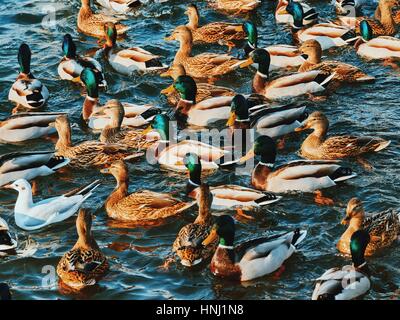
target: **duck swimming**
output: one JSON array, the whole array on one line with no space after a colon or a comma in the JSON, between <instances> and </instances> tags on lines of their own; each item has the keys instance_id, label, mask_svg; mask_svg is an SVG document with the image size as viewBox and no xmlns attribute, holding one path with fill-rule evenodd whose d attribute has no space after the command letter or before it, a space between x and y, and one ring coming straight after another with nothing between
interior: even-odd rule
<instances>
[{"instance_id":1,"label":"duck swimming","mask_svg":"<svg viewBox=\"0 0 400 320\"><path fill-rule=\"evenodd\" d=\"M260 5L261 1L259 0L208 0L209 5L216 10L222 11L223 12L229 14L235 15L247 13L254 10Z\"/></svg>"}]
</instances>

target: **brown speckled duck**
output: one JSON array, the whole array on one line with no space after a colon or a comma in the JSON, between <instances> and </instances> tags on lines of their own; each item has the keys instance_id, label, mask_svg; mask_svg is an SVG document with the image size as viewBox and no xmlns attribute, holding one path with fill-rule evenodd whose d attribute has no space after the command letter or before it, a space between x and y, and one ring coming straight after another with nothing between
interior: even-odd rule
<instances>
[{"instance_id":1,"label":"brown speckled duck","mask_svg":"<svg viewBox=\"0 0 400 320\"><path fill-rule=\"evenodd\" d=\"M244 14L254 10L260 5L261 1L262 0L208 0L209 5L216 10L223 11L221 12L233 15L240 14Z\"/></svg>"}]
</instances>

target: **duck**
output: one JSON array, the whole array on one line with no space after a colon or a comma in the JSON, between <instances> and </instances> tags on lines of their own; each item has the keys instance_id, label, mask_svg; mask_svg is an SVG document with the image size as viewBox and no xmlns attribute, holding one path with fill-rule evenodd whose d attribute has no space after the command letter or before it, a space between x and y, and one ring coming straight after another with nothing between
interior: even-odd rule
<instances>
[{"instance_id":1,"label":"duck","mask_svg":"<svg viewBox=\"0 0 400 320\"><path fill-rule=\"evenodd\" d=\"M57 117L55 122L51 124L54 125L58 133L58 140L55 145L56 151L57 149L56 155L67 157L70 159L69 165L76 168L83 168L103 166L108 164L116 160L121 159L130 160L135 159L143 155L143 153L133 151L125 146L118 144L109 144L98 141L85 141L75 145L71 142L71 127L67 116L63 115Z\"/></svg>"},{"instance_id":2,"label":"duck","mask_svg":"<svg viewBox=\"0 0 400 320\"><path fill-rule=\"evenodd\" d=\"M32 197L32 188L28 181L24 179L19 179L10 184L3 186L5 188L16 190L18 194L14 209L14 214L16 225L23 230L31 231L40 229L51 224L58 223L67 219L77 212L79 208L89 197L93 195L93 191L100 185L98 179L80 188L72 190L62 195L44 199L38 202L34 203Z\"/></svg>"},{"instance_id":3,"label":"duck","mask_svg":"<svg viewBox=\"0 0 400 320\"><path fill-rule=\"evenodd\" d=\"M54 127L49 126L50 123L55 121L56 117L67 113L63 112L20 112L0 121L0 140L4 143L17 143L39 138L57 133Z\"/></svg>"},{"instance_id":4,"label":"duck","mask_svg":"<svg viewBox=\"0 0 400 320\"><path fill-rule=\"evenodd\" d=\"M0 155L0 186L6 185L19 179L31 180L41 176L47 176L53 174L70 163L70 159L62 156L57 156L54 151L27 151L25 152L14 152Z\"/></svg>"},{"instance_id":5,"label":"duck","mask_svg":"<svg viewBox=\"0 0 400 320\"><path fill-rule=\"evenodd\" d=\"M198 102L215 97L224 96L235 96L235 90L226 87L213 85L208 83L196 82L197 88L196 96L195 100ZM173 65L165 72L160 75L162 77L171 77L175 82L179 76L186 76L187 74L185 68L180 64L176 65ZM180 93L172 86L162 90L161 94L166 94L168 103L173 106L177 105L180 99Z\"/></svg>"},{"instance_id":6,"label":"duck","mask_svg":"<svg viewBox=\"0 0 400 320\"><path fill-rule=\"evenodd\" d=\"M316 12L315 8L310 7L307 3L301 1L291 0L279 0L275 12L275 18L278 23L293 24L293 17L286 9L288 5L291 5L291 2L294 1L298 2L302 6L304 14L303 21L304 26L315 24L318 20L318 12Z\"/></svg>"},{"instance_id":7,"label":"duck","mask_svg":"<svg viewBox=\"0 0 400 320\"><path fill-rule=\"evenodd\" d=\"M77 23L78 31L90 36L102 39L104 36L104 23L111 22L116 24L117 35L125 35L130 28L122 23L119 23L119 19L114 18L100 13L94 13L90 6L90 0L81 0L81 7L78 14L77 19Z\"/></svg>"},{"instance_id":8,"label":"duck","mask_svg":"<svg viewBox=\"0 0 400 320\"><path fill-rule=\"evenodd\" d=\"M231 48L235 47L235 44L231 41L239 40L243 40L245 37L242 24L235 23L221 22L216 22L210 23L199 27L199 22L200 18L198 9L196 5L190 4L187 8L185 13L188 17L189 21L186 27L191 31L194 43L217 43L221 45L227 45L230 51Z\"/></svg>"},{"instance_id":9,"label":"duck","mask_svg":"<svg viewBox=\"0 0 400 320\"><path fill-rule=\"evenodd\" d=\"M220 185L209 187L212 197L211 208L214 210L223 210L240 208L250 210L271 204L279 201L282 197L279 196L272 193L263 192L249 188L237 185ZM195 199L201 197L203 184L201 180L201 174L202 170L201 161L197 154L193 153L189 153L185 155L184 160L185 165L189 172L189 178L187 182L186 192L188 196Z\"/></svg>"},{"instance_id":10,"label":"duck","mask_svg":"<svg viewBox=\"0 0 400 320\"><path fill-rule=\"evenodd\" d=\"M260 135L267 135L274 138L286 135L292 132L297 128L301 126L303 120L307 118L306 105L293 103L284 105L260 105L251 107L251 105L243 95L236 95L233 99L231 105L230 115L226 125L234 130L241 129L249 129L254 128Z\"/></svg>"},{"instance_id":11,"label":"duck","mask_svg":"<svg viewBox=\"0 0 400 320\"><path fill-rule=\"evenodd\" d=\"M364 253L370 240L369 234L364 230L358 230L352 234L350 244L352 260L353 264L344 266L341 268L337 267L329 269L320 277L316 281L315 289L312 294L312 300L351 300L359 298L368 292L371 286L369 267L365 260Z\"/></svg>"},{"instance_id":12,"label":"duck","mask_svg":"<svg viewBox=\"0 0 400 320\"><path fill-rule=\"evenodd\" d=\"M320 43L322 50L326 50L335 47L345 46L351 44L357 40L357 36L354 30L346 26L344 26L331 22L314 24L306 29L303 24L304 12L302 6L297 2L293 1L290 7L287 8L288 12L293 16L294 21L292 25L292 30L294 41L300 43L310 39L315 39Z\"/></svg>"},{"instance_id":13,"label":"duck","mask_svg":"<svg viewBox=\"0 0 400 320\"><path fill-rule=\"evenodd\" d=\"M109 269L109 264L106 257L101 251L92 233L92 214L86 209L81 208L76 219L76 226L78 238L73 248L64 254L57 265L57 273L62 282L68 286L76 290L80 290L94 285L106 274Z\"/></svg>"},{"instance_id":14,"label":"duck","mask_svg":"<svg viewBox=\"0 0 400 320\"><path fill-rule=\"evenodd\" d=\"M321 204L332 204L333 199L323 198L320 189L329 188L335 186L340 182L356 177L357 174L347 167L342 166L338 160L295 160L274 169L276 157L276 145L273 139L267 136L259 136L255 141L252 147L245 156L239 160L243 163L257 155L261 156L261 160L257 163L252 171L251 178L251 184L255 189L277 193L285 193L293 191L299 191L315 194L315 202Z\"/></svg>"},{"instance_id":15,"label":"duck","mask_svg":"<svg viewBox=\"0 0 400 320\"><path fill-rule=\"evenodd\" d=\"M386 36L373 37L373 32L367 20L360 21L360 32L361 36L356 42L354 46L358 55L368 59L382 59L400 58L400 39L394 37Z\"/></svg>"},{"instance_id":16,"label":"duck","mask_svg":"<svg viewBox=\"0 0 400 320\"><path fill-rule=\"evenodd\" d=\"M305 72L313 70L320 70L326 72L330 74L334 72L335 74L333 81L350 83L372 82L376 79L372 76L370 76L358 68L352 65L337 61L322 61L321 63L322 50L321 46L319 42L313 39L309 39L302 43L299 49L302 55L307 57L307 58L300 67L298 71L301 72Z\"/></svg>"},{"instance_id":17,"label":"duck","mask_svg":"<svg viewBox=\"0 0 400 320\"><path fill-rule=\"evenodd\" d=\"M82 118L89 128L96 130L102 130L105 126L110 125L111 120L109 116L101 115L101 105L99 105L99 87L95 71L89 68L85 68L82 72L80 77L86 88L87 93L82 108ZM154 115L160 113L161 110L150 104L141 105L125 102L120 102L124 108L124 117L121 126L124 127L141 127L149 124L149 122L153 119ZM110 102L108 101L104 105L105 108Z\"/></svg>"},{"instance_id":18,"label":"duck","mask_svg":"<svg viewBox=\"0 0 400 320\"><path fill-rule=\"evenodd\" d=\"M20 73L10 89L8 99L16 104L14 112L19 110L21 108L25 108L31 110L35 110L43 107L49 98L49 92L46 86L39 80L35 78L31 72L30 63L31 65L31 52L30 48L26 43L22 43L19 48L18 55L18 60L20 68Z\"/></svg>"},{"instance_id":19,"label":"duck","mask_svg":"<svg viewBox=\"0 0 400 320\"><path fill-rule=\"evenodd\" d=\"M214 9L228 14L235 15L244 14L250 12L254 10L260 5L261 1L259 0L208 0L209 5Z\"/></svg>"},{"instance_id":20,"label":"duck","mask_svg":"<svg viewBox=\"0 0 400 320\"><path fill-rule=\"evenodd\" d=\"M199 188L199 192L197 198L198 208L198 215L193 223L190 223L181 228L172 246L172 250L179 258L182 265L187 267L191 267L199 264L204 261L208 260L214 252L218 243L217 239L206 246L202 246L202 241L206 239L210 232L212 225L211 203L213 202L213 196L210 192L210 187L206 184L202 184Z\"/></svg>"},{"instance_id":21,"label":"duck","mask_svg":"<svg viewBox=\"0 0 400 320\"><path fill-rule=\"evenodd\" d=\"M98 78L99 86L102 87L107 88L107 83L104 77L103 70L101 64L95 59L91 57L87 56L79 56L76 51L76 46L70 34L66 34L63 39L62 48L64 55L58 66L58 73L61 79L83 84L80 78L81 73L83 69L87 67L93 69L95 73Z\"/></svg>"},{"instance_id":22,"label":"duck","mask_svg":"<svg viewBox=\"0 0 400 320\"><path fill-rule=\"evenodd\" d=\"M18 244L16 235L12 234L10 230L9 226L5 220L0 217L0 256L7 255L7 252L11 251L16 249Z\"/></svg>"},{"instance_id":23,"label":"duck","mask_svg":"<svg viewBox=\"0 0 400 320\"><path fill-rule=\"evenodd\" d=\"M283 100L302 95L311 95L315 93L326 91L328 85L335 75L335 73L323 72L319 70L314 70L296 73L269 81L269 74L270 56L267 50L257 49L250 53L249 58L240 64L241 69L247 67L254 63L258 63L258 68L253 80L253 91L264 96L272 101L279 100Z\"/></svg>"},{"instance_id":24,"label":"duck","mask_svg":"<svg viewBox=\"0 0 400 320\"><path fill-rule=\"evenodd\" d=\"M104 23L104 35L106 40L103 46L104 55L113 69L121 74L129 76L138 71L144 73L165 71L168 67L162 63L160 59L161 57L153 54L141 48L137 47L124 48L117 46L116 42L117 38L117 30L115 24L111 22Z\"/></svg>"},{"instance_id":25,"label":"duck","mask_svg":"<svg viewBox=\"0 0 400 320\"><path fill-rule=\"evenodd\" d=\"M329 122L326 116L321 111L315 111L302 123L302 125L294 130L297 132L312 129L313 131L303 142L300 149L300 155L306 159L321 160L330 160L341 159L349 157L359 157L367 153L378 152L384 149L390 145L391 141L377 137L361 136L354 136L348 135L327 137L327 133L329 126Z\"/></svg>"},{"instance_id":26,"label":"duck","mask_svg":"<svg viewBox=\"0 0 400 320\"><path fill-rule=\"evenodd\" d=\"M218 169L219 165L218 162L226 156L231 155L229 151L195 140L185 140L178 142L176 141L177 137L170 137L170 131L173 132L170 128L170 118L165 114L160 114L155 117L151 123L143 132L144 135L154 130L158 132L160 139L152 148L154 148L154 158L159 164L161 168L183 173L187 172L183 159L187 153L194 152L200 156L203 170L209 173ZM147 157L151 156L148 149ZM171 139L175 139L174 143L170 140Z\"/></svg>"},{"instance_id":27,"label":"duck","mask_svg":"<svg viewBox=\"0 0 400 320\"><path fill-rule=\"evenodd\" d=\"M11 294L9 285L5 283L0 283L0 300L3 301L12 300L12 296Z\"/></svg>"},{"instance_id":28,"label":"duck","mask_svg":"<svg viewBox=\"0 0 400 320\"><path fill-rule=\"evenodd\" d=\"M371 256L381 249L389 246L395 242L400 232L400 214L391 209L376 213L367 215L365 213L363 205L361 200L357 198L352 198L348 203L345 217L341 223L348 226L346 230L340 238L337 244L337 249L342 253L347 254L351 254L350 245L350 240L352 235L357 231L362 229L368 232L370 237L370 241L367 246L365 252L365 256Z\"/></svg>"},{"instance_id":29,"label":"duck","mask_svg":"<svg viewBox=\"0 0 400 320\"><path fill-rule=\"evenodd\" d=\"M185 26L178 26L169 37L165 38L166 41L176 40L180 42L180 47L175 56L173 61L173 65L182 64L186 71L187 75L199 79L212 79L216 77L221 76L234 71L233 66L238 63L238 59L226 54L204 53L194 56L192 54L193 39L191 30Z\"/></svg>"},{"instance_id":30,"label":"duck","mask_svg":"<svg viewBox=\"0 0 400 320\"><path fill-rule=\"evenodd\" d=\"M297 229L294 231L278 235L257 238L246 241L234 247L235 233L235 221L230 215L220 215L216 220L209 235L202 243L205 247L219 238L218 246L211 260L210 269L213 275L222 278L244 282L268 275L280 269L285 261L296 251L299 244L303 241L307 234L306 230Z\"/></svg>"},{"instance_id":31,"label":"duck","mask_svg":"<svg viewBox=\"0 0 400 320\"><path fill-rule=\"evenodd\" d=\"M146 135L142 134L143 129L132 129L128 128L120 129L124 118L124 108L118 100L113 99L108 101L106 105L96 112L94 116L105 116L110 118L111 122L102 129L99 139L102 143L117 144L122 144L134 149L146 149L155 143L159 138L158 134L149 135L150 133Z\"/></svg>"},{"instance_id":32,"label":"duck","mask_svg":"<svg viewBox=\"0 0 400 320\"><path fill-rule=\"evenodd\" d=\"M109 196L105 202L105 209L109 217L116 220L125 221L141 225L150 225L178 215L195 204L195 202L183 202L176 199L166 193L159 193L147 190L143 190L132 193L128 193L129 183L129 175L127 165L121 160L113 162L108 168L101 169L100 173L113 175L117 182L117 186Z\"/></svg>"},{"instance_id":33,"label":"duck","mask_svg":"<svg viewBox=\"0 0 400 320\"><path fill-rule=\"evenodd\" d=\"M138 0L96 0L97 3L103 7L112 11L119 14L125 14L130 12L135 8L139 6L140 6L141 2Z\"/></svg>"}]
</instances>

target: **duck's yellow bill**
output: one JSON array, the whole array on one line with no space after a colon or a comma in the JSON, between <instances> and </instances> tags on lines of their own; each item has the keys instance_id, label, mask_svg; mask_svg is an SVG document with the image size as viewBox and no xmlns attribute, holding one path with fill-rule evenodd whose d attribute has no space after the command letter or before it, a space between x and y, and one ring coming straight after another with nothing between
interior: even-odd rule
<instances>
[{"instance_id":1,"label":"duck's yellow bill","mask_svg":"<svg viewBox=\"0 0 400 320\"><path fill-rule=\"evenodd\" d=\"M303 124L299 127L294 130L296 132L304 131L305 130L309 128L309 126L306 122L305 124Z\"/></svg>"},{"instance_id":2,"label":"duck's yellow bill","mask_svg":"<svg viewBox=\"0 0 400 320\"><path fill-rule=\"evenodd\" d=\"M240 158L239 163L244 163L249 160L255 157L254 149L252 147L252 149L248 151L246 155Z\"/></svg>"},{"instance_id":3,"label":"duck's yellow bill","mask_svg":"<svg viewBox=\"0 0 400 320\"><path fill-rule=\"evenodd\" d=\"M175 91L174 85L170 85L170 86L166 88L161 91L161 94L169 94Z\"/></svg>"},{"instance_id":4,"label":"duck's yellow bill","mask_svg":"<svg viewBox=\"0 0 400 320\"><path fill-rule=\"evenodd\" d=\"M343 225L347 225L348 223L349 222L347 217L346 216L343 220L342 218L341 224Z\"/></svg>"},{"instance_id":5,"label":"duck's yellow bill","mask_svg":"<svg viewBox=\"0 0 400 320\"><path fill-rule=\"evenodd\" d=\"M154 128L150 125L145 129L143 130L142 134L145 135L152 131L153 129Z\"/></svg>"},{"instance_id":6,"label":"duck's yellow bill","mask_svg":"<svg viewBox=\"0 0 400 320\"><path fill-rule=\"evenodd\" d=\"M237 26L235 26L234 29L234 31L239 32L243 32L243 26L241 25Z\"/></svg>"},{"instance_id":7,"label":"duck's yellow bill","mask_svg":"<svg viewBox=\"0 0 400 320\"><path fill-rule=\"evenodd\" d=\"M160 77L170 77L171 75L171 69L167 70L167 71L160 74Z\"/></svg>"},{"instance_id":8,"label":"duck's yellow bill","mask_svg":"<svg viewBox=\"0 0 400 320\"><path fill-rule=\"evenodd\" d=\"M175 40L175 36L172 34L171 36L167 37L164 38L165 41L171 41Z\"/></svg>"},{"instance_id":9,"label":"duck's yellow bill","mask_svg":"<svg viewBox=\"0 0 400 320\"><path fill-rule=\"evenodd\" d=\"M236 119L236 115L235 112L230 112L230 116L226 124L226 126L229 126L230 127L234 125Z\"/></svg>"},{"instance_id":10,"label":"duck's yellow bill","mask_svg":"<svg viewBox=\"0 0 400 320\"><path fill-rule=\"evenodd\" d=\"M252 58L250 56L248 59L239 65L241 67L239 68L244 68L249 66L253 64L254 62Z\"/></svg>"},{"instance_id":11,"label":"duck's yellow bill","mask_svg":"<svg viewBox=\"0 0 400 320\"><path fill-rule=\"evenodd\" d=\"M217 232L215 228L213 228L210 233L208 237L204 240L203 239L202 245L205 246L209 245L209 244L214 242L218 237L218 236Z\"/></svg>"}]
</instances>

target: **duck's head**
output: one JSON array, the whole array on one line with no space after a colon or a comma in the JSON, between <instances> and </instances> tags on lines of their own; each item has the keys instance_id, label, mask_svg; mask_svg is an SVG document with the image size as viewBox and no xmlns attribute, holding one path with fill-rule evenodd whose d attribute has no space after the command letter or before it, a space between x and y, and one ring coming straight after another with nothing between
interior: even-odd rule
<instances>
[{"instance_id":1,"label":"duck's head","mask_svg":"<svg viewBox=\"0 0 400 320\"><path fill-rule=\"evenodd\" d=\"M346 210L346 214L345 218L341 221L341 224L346 225L352 220L350 219L356 218L363 219L364 215L364 210L362 202L358 199L359 198L353 197L348 203Z\"/></svg>"},{"instance_id":2,"label":"duck's head","mask_svg":"<svg viewBox=\"0 0 400 320\"><path fill-rule=\"evenodd\" d=\"M170 77L175 81L179 76L183 76L187 74L186 73L184 66L181 64L174 64L165 72L159 75L162 77Z\"/></svg>"},{"instance_id":3,"label":"duck's head","mask_svg":"<svg viewBox=\"0 0 400 320\"><path fill-rule=\"evenodd\" d=\"M30 193L31 191L31 186L27 180L23 179L19 179L10 184L3 186L3 188L17 190L15 191L22 192L26 192L26 191Z\"/></svg>"},{"instance_id":4,"label":"duck's head","mask_svg":"<svg viewBox=\"0 0 400 320\"><path fill-rule=\"evenodd\" d=\"M219 237L219 245L229 247L229 249L233 249L233 245L235 236L235 223L233 218L229 215L220 215L216 220L209 235L202 243L205 247L206 246L212 243Z\"/></svg>"},{"instance_id":5,"label":"duck's head","mask_svg":"<svg viewBox=\"0 0 400 320\"><path fill-rule=\"evenodd\" d=\"M179 41L182 43L189 43L191 44L193 40L192 39L192 33L190 29L188 27L184 26L178 26L173 32L170 36L165 38L166 41L172 41L174 40Z\"/></svg>"},{"instance_id":6,"label":"duck's head","mask_svg":"<svg viewBox=\"0 0 400 320\"><path fill-rule=\"evenodd\" d=\"M81 73L80 78L84 85L85 85L87 92L87 96L95 99L99 97L98 92L98 86L99 76L96 71L90 68L84 68Z\"/></svg>"},{"instance_id":7,"label":"duck's head","mask_svg":"<svg viewBox=\"0 0 400 320\"><path fill-rule=\"evenodd\" d=\"M256 49L250 53L248 58L244 62L240 64L240 67L243 68L247 67L255 63L258 64L258 72L268 77L269 73L270 62L271 60L270 55L268 51L264 49Z\"/></svg>"},{"instance_id":8,"label":"duck's head","mask_svg":"<svg viewBox=\"0 0 400 320\"><path fill-rule=\"evenodd\" d=\"M368 41L370 41L373 37L373 31L370 25L367 20L362 20L359 27L360 29L360 33L363 40L367 42Z\"/></svg>"},{"instance_id":9,"label":"duck's head","mask_svg":"<svg viewBox=\"0 0 400 320\"><path fill-rule=\"evenodd\" d=\"M122 104L116 99L111 99L102 107L100 109L93 113L93 116L100 117L107 117L111 118L112 122L117 121L118 125L119 128L122 124L125 114L124 108Z\"/></svg>"},{"instance_id":10,"label":"duck's head","mask_svg":"<svg viewBox=\"0 0 400 320\"><path fill-rule=\"evenodd\" d=\"M391 8L395 6L399 6L399 1L397 0L381 0L378 5L384 7Z\"/></svg>"},{"instance_id":11,"label":"duck's head","mask_svg":"<svg viewBox=\"0 0 400 320\"><path fill-rule=\"evenodd\" d=\"M319 63L321 59L322 53L322 49L320 44L317 40L313 39L309 39L304 42L303 43L300 47L299 50L302 57L307 60L307 59L314 62Z\"/></svg>"},{"instance_id":12,"label":"duck's head","mask_svg":"<svg viewBox=\"0 0 400 320\"><path fill-rule=\"evenodd\" d=\"M196 101L197 87L196 83L192 77L186 75L184 76L179 76L175 81L173 85L174 89L178 92L181 98L181 99L194 104Z\"/></svg>"},{"instance_id":13,"label":"duck's head","mask_svg":"<svg viewBox=\"0 0 400 320\"><path fill-rule=\"evenodd\" d=\"M165 114L157 114L153 119L150 124L142 133L144 136L148 133L153 130L156 130L160 136L160 141L169 141L169 121L170 121L169 117Z\"/></svg>"},{"instance_id":14,"label":"duck's head","mask_svg":"<svg viewBox=\"0 0 400 320\"><path fill-rule=\"evenodd\" d=\"M358 268L364 267L362 266L366 263L364 256L366 248L370 241L370 237L368 232L364 230L358 230L352 234L350 242L350 249L353 263L354 267Z\"/></svg>"},{"instance_id":15,"label":"duck's head","mask_svg":"<svg viewBox=\"0 0 400 320\"><path fill-rule=\"evenodd\" d=\"M54 127L55 127L58 133L59 137L63 137L66 135L70 135L71 128L69 120L67 115L61 115L57 117L54 122L49 124L49 126Z\"/></svg>"},{"instance_id":16,"label":"duck's head","mask_svg":"<svg viewBox=\"0 0 400 320\"><path fill-rule=\"evenodd\" d=\"M127 179L128 177L128 169L124 161L122 160L118 160L114 162L109 166L109 167L101 169L100 172L104 174L110 174L114 176L118 181Z\"/></svg>"},{"instance_id":17,"label":"duck's head","mask_svg":"<svg viewBox=\"0 0 400 320\"><path fill-rule=\"evenodd\" d=\"M70 59L74 59L76 56L76 46L70 34L65 34L63 40L62 45L62 49L65 56L66 57Z\"/></svg>"},{"instance_id":18,"label":"duck's head","mask_svg":"<svg viewBox=\"0 0 400 320\"><path fill-rule=\"evenodd\" d=\"M243 23L243 26L242 26L247 38L248 44L253 50L256 48L257 48L258 42L258 33L256 25L251 21L247 21Z\"/></svg>"},{"instance_id":19,"label":"duck's head","mask_svg":"<svg viewBox=\"0 0 400 320\"><path fill-rule=\"evenodd\" d=\"M12 299L9 285L5 283L0 283L0 300L4 301L5 300L10 300Z\"/></svg>"},{"instance_id":20,"label":"duck's head","mask_svg":"<svg viewBox=\"0 0 400 320\"><path fill-rule=\"evenodd\" d=\"M193 188L189 188L192 190L187 190L189 194L190 192L195 188L201 185L201 175L202 167L200 159L198 155L194 153L187 153L184 158L183 160L184 164L188 170L189 172L189 176L188 189L190 184Z\"/></svg>"},{"instance_id":21,"label":"duck's head","mask_svg":"<svg viewBox=\"0 0 400 320\"><path fill-rule=\"evenodd\" d=\"M267 136L259 136L255 141L252 148L247 152L247 154L240 159L240 162L243 163L252 158L256 156L261 156L261 163L265 165L271 166L275 163L276 155L276 145L274 141L271 137Z\"/></svg>"},{"instance_id":22,"label":"duck's head","mask_svg":"<svg viewBox=\"0 0 400 320\"><path fill-rule=\"evenodd\" d=\"M246 98L242 95L239 94L234 97L231 102L231 107L230 116L226 124L228 126L233 126L236 120L237 121L241 122L245 121L249 121L249 113L248 106Z\"/></svg>"},{"instance_id":23,"label":"duck's head","mask_svg":"<svg viewBox=\"0 0 400 320\"><path fill-rule=\"evenodd\" d=\"M20 73L22 73L27 75L31 74L30 73L31 51L28 45L24 43L20 45L18 53L18 61L20 68Z\"/></svg>"},{"instance_id":24,"label":"duck's head","mask_svg":"<svg viewBox=\"0 0 400 320\"><path fill-rule=\"evenodd\" d=\"M293 28L295 29L299 29L303 28L303 23L304 13L302 5L298 2L294 1L289 1L289 2L286 8L286 11L293 16L294 23L293 24Z\"/></svg>"},{"instance_id":25,"label":"duck's head","mask_svg":"<svg viewBox=\"0 0 400 320\"><path fill-rule=\"evenodd\" d=\"M295 129L296 132L302 131L308 129L313 129L315 134L321 136L325 135L328 130L329 126L329 122L327 118L322 112L318 111L314 112L303 122L301 126Z\"/></svg>"},{"instance_id":26,"label":"duck's head","mask_svg":"<svg viewBox=\"0 0 400 320\"><path fill-rule=\"evenodd\" d=\"M189 18L189 20L194 19L198 20L199 18L199 12L197 6L194 4L189 4L185 12L185 13Z\"/></svg>"},{"instance_id":27,"label":"duck's head","mask_svg":"<svg viewBox=\"0 0 400 320\"><path fill-rule=\"evenodd\" d=\"M111 22L108 22L104 24L104 33L106 41L105 46L108 47L112 47L116 44L117 36L117 32L115 24Z\"/></svg>"}]
</instances>

